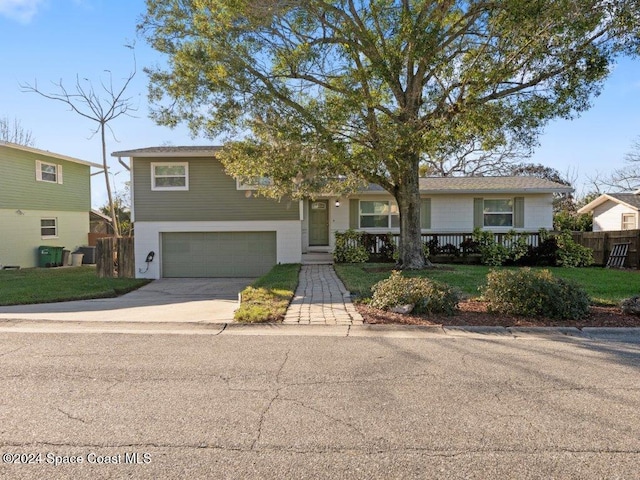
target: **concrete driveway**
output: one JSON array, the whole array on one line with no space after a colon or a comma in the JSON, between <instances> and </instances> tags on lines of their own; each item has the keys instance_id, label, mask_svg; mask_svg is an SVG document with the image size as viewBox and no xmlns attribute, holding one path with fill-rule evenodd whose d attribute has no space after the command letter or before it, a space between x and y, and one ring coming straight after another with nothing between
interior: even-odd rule
<instances>
[{"instance_id":1,"label":"concrete driveway","mask_svg":"<svg viewBox=\"0 0 640 480\"><path fill-rule=\"evenodd\" d=\"M238 293L253 281L253 278L184 278L182 279L163 279L157 280L137 290L116 298L64 302L43 304L0 307L0 320L16 319L66 321L84 321L153 322L178 322L225 323L233 320L233 314L238 305Z\"/></svg>"}]
</instances>

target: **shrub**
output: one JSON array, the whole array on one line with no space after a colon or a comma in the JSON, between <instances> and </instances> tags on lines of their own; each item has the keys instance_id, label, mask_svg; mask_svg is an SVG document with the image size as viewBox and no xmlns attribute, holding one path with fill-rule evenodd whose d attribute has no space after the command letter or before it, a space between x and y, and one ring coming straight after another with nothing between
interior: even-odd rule
<instances>
[{"instance_id":1,"label":"shrub","mask_svg":"<svg viewBox=\"0 0 640 480\"><path fill-rule=\"evenodd\" d=\"M392 262L397 259L398 255L393 233L388 233L383 236L374 234L364 233L363 236L363 244L368 253L376 251L380 252L376 254L370 253L368 261L379 262ZM377 242L381 243L377 247Z\"/></svg>"},{"instance_id":2,"label":"shrub","mask_svg":"<svg viewBox=\"0 0 640 480\"><path fill-rule=\"evenodd\" d=\"M503 242L496 242L494 233L476 228L473 233L473 240L477 245L477 247L481 254L481 262L486 265L493 266L499 266L508 263L514 263L524 257L528 253L529 249L526 235L520 235L514 231L510 231L503 236Z\"/></svg>"},{"instance_id":3,"label":"shrub","mask_svg":"<svg viewBox=\"0 0 640 480\"><path fill-rule=\"evenodd\" d=\"M518 261L517 264L523 266L557 266L557 260L558 246L556 237L552 235L545 229L541 228L539 231L539 238L538 245L534 247L529 247L527 254Z\"/></svg>"},{"instance_id":4,"label":"shrub","mask_svg":"<svg viewBox=\"0 0 640 480\"><path fill-rule=\"evenodd\" d=\"M557 259L557 263L559 266L570 267L585 267L591 265L593 262L593 254L592 250L579 244L574 241L570 232L568 231L563 231L555 238L558 246Z\"/></svg>"},{"instance_id":5,"label":"shrub","mask_svg":"<svg viewBox=\"0 0 640 480\"><path fill-rule=\"evenodd\" d=\"M584 231L592 231L593 218L591 213L578 214L574 212L563 210L554 214L553 219L553 226L555 230Z\"/></svg>"},{"instance_id":6,"label":"shrub","mask_svg":"<svg viewBox=\"0 0 640 480\"><path fill-rule=\"evenodd\" d=\"M488 303L488 310L492 312L528 316L542 316L560 319L579 319L587 315L589 311L589 299L583 288L572 282L559 278L553 277L548 270L535 271L527 268L512 270L491 271L487 276L487 284L483 292L483 297Z\"/></svg>"},{"instance_id":7,"label":"shrub","mask_svg":"<svg viewBox=\"0 0 640 480\"><path fill-rule=\"evenodd\" d=\"M475 240L471 237L466 237L460 244L460 248L463 256L467 256L465 255L480 253L480 246L479 242Z\"/></svg>"},{"instance_id":8,"label":"shrub","mask_svg":"<svg viewBox=\"0 0 640 480\"><path fill-rule=\"evenodd\" d=\"M444 313L451 316L455 311L460 300L458 291L448 285L425 278L418 277L404 278L399 271L393 271L390 277L375 284L372 288L373 295L371 303L371 307L388 310L394 307L405 305L414 305L413 312L429 314L436 313Z\"/></svg>"},{"instance_id":9,"label":"shrub","mask_svg":"<svg viewBox=\"0 0 640 480\"><path fill-rule=\"evenodd\" d=\"M369 253L363 244L363 233L350 229L343 232L336 232L336 245L334 251L334 261L338 263L363 263L369 261Z\"/></svg>"}]
</instances>

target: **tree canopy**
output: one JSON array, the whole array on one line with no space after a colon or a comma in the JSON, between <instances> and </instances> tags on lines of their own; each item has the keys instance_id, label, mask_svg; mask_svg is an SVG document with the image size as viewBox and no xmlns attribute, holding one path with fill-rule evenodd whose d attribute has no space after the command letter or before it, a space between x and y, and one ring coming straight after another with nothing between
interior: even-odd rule
<instances>
[{"instance_id":1,"label":"tree canopy","mask_svg":"<svg viewBox=\"0 0 640 480\"><path fill-rule=\"evenodd\" d=\"M393 194L400 208L400 265L406 268L421 268L425 263L420 242L420 196L418 178L420 165L435 168L439 162L466 157L464 151L489 152L512 148L531 148L544 124L551 118L570 117L588 108L591 97L598 94L617 54L637 54L640 2L624 0L262 0L147 0L147 12L140 25L152 47L167 55L167 66L148 70L155 121L169 126L185 121L193 131L214 137L224 133L235 140L228 143L221 157L229 173L242 178L268 176L274 181L267 194L303 196L347 190L365 182L374 182Z\"/></svg>"}]
</instances>

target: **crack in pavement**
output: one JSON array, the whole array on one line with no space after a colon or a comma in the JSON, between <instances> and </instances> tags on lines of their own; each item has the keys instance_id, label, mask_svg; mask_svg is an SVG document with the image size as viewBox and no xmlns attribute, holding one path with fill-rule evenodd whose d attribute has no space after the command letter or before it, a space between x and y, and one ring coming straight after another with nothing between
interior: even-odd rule
<instances>
[{"instance_id":1,"label":"crack in pavement","mask_svg":"<svg viewBox=\"0 0 640 480\"><path fill-rule=\"evenodd\" d=\"M251 450L253 450L260 439L262 435L262 427L267 414L270 409L275 401L280 395L280 389L287 385L282 386L278 386L276 389L275 394L270 400L265 409L261 413L258 425L257 435L251 445ZM280 385L280 376L283 369L288 360L291 349L290 349L285 352L285 356L275 376L275 381L276 385Z\"/></svg>"},{"instance_id":2,"label":"crack in pavement","mask_svg":"<svg viewBox=\"0 0 640 480\"><path fill-rule=\"evenodd\" d=\"M84 424L90 423L92 422L89 422L80 417L75 416L65 411L58 407L57 406L56 410L68 417L70 419L78 421Z\"/></svg>"},{"instance_id":3,"label":"crack in pavement","mask_svg":"<svg viewBox=\"0 0 640 480\"><path fill-rule=\"evenodd\" d=\"M21 350L27 347L27 345L23 345L19 347L9 351L0 353L0 357L3 357L10 354Z\"/></svg>"},{"instance_id":4,"label":"crack in pavement","mask_svg":"<svg viewBox=\"0 0 640 480\"><path fill-rule=\"evenodd\" d=\"M353 448L329 447L307 448L289 448L285 446L264 446L260 448L231 446L199 443L191 443L179 444L155 442L133 443L97 443L93 444L58 442L0 442L0 448L29 448L46 447L98 449L135 448L180 449L229 451L254 454L265 453L323 454L350 454L371 455L417 453L430 456L453 457L478 454L499 454L532 455L565 453L574 454L640 455L640 450L610 449L543 448L468 448L463 450L455 449L450 450L415 446L383 448Z\"/></svg>"},{"instance_id":5,"label":"crack in pavement","mask_svg":"<svg viewBox=\"0 0 640 480\"><path fill-rule=\"evenodd\" d=\"M342 419L334 417L323 411L314 407L306 405L306 404L298 400L287 398L282 398L281 400L290 402L300 406L309 410L320 414L340 425L344 425L358 434L364 439L367 438L366 434L356 427L348 422Z\"/></svg>"}]
</instances>

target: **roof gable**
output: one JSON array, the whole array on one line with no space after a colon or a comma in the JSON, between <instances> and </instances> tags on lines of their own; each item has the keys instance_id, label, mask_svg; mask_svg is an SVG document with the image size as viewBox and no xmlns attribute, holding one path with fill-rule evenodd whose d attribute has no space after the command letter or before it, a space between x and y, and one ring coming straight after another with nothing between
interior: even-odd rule
<instances>
[{"instance_id":1,"label":"roof gable","mask_svg":"<svg viewBox=\"0 0 640 480\"><path fill-rule=\"evenodd\" d=\"M597 207L609 201L623 205L640 212L640 195L633 193L611 193L609 194L602 194L591 202L579 209L577 213L588 213L593 211Z\"/></svg>"},{"instance_id":2,"label":"roof gable","mask_svg":"<svg viewBox=\"0 0 640 480\"><path fill-rule=\"evenodd\" d=\"M66 161L97 168L103 168L103 166L99 164L56 153L35 148L17 144L1 141L0 142L0 148L5 148L22 151L53 159Z\"/></svg>"}]
</instances>

